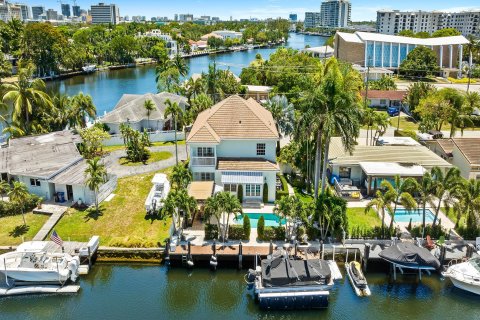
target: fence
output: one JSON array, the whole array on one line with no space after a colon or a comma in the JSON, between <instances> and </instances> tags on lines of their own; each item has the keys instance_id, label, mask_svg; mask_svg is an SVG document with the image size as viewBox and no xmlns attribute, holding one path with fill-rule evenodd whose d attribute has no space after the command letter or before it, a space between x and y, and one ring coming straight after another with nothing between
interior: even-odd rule
<instances>
[{"instance_id":1,"label":"fence","mask_svg":"<svg viewBox=\"0 0 480 320\"><path fill-rule=\"evenodd\" d=\"M152 132L148 133L151 142L163 142L174 141L175 139L175 131L155 131L157 132ZM117 134L119 135L113 135L102 143L106 146L124 145L124 141L121 135ZM182 131L178 131L177 134L177 140L185 140L185 133Z\"/></svg>"},{"instance_id":2,"label":"fence","mask_svg":"<svg viewBox=\"0 0 480 320\"><path fill-rule=\"evenodd\" d=\"M116 189L117 185L117 181L118 179L116 175L110 175L109 173L108 177L108 181L100 187L97 195L98 203L100 203L103 201ZM88 195L87 199L91 199L87 203L92 205L95 201L95 195L93 191L89 190L88 191Z\"/></svg>"}]
</instances>

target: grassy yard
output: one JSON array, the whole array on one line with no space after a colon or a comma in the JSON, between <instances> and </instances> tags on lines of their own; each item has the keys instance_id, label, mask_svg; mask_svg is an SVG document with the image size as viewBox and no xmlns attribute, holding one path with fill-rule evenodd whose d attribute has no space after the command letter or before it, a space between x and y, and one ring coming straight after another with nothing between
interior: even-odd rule
<instances>
[{"instance_id":1,"label":"grassy yard","mask_svg":"<svg viewBox=\"0 0 480 320\"><path fill-rule=\"evenodd\" d=\"M22 235L26 241L32 239L41 228L46 221L48 220L49 216L45 215L29 213L25 217L27 225L26 228L23 223L22 215L18 215L5 217L0 218L0 246L16 245L22 243Z\"/></svg>"},{"instance_id":2,"label":"grassy yard","mask_svg":"<svg viewBox=\"0 0 480 320\"><path fill-rule=\"evenodd\" d=\"M118 188L114 192L115 196L111 201L102 203L100 213L96 214L95 210L78 211L80 210L70 209L59 222L55 229L59 235L65 239L69 238L73 241L86 241L93 235L99 235L103 246L127 247L156 247L163 243L168 236L168 232L171 222L170 218L160 219L153 219L145 215L144 202L151 188L151 183L154 173L118 179ZM169 174L169 169L162 171Z\"/></svg>"},{"instance_id":3,"label":"grassy yard","mask_svg":"<svg viewBox=\"0 0 480 320\"><path fill-rule=\"evenodd\" d=\"M347 213L349 225L349 234L353 228L361 227L359 229L367 229L372 228L376 226L381 226L381 221L374 210L370 208L369 213L365 214L364 208L347 208Z\"/></svg>"},{"instance_id":4,"label":"grassy yard","mask_svg":"<svg viewBox=\"0 0 480 320\"><path fill-rule=\"evenodd\" d=\"M416 123L409 117L400 117L400 130L411 130L415 131L418 130L418 123ZM398 117L391 117L389 121L391 126L396 129L398 125Z\"/></svg>"},{"instance_id":5,"label":"grassy yard","mask_svg":"<svg viewBox=\"0 0 480 320\"><path fill-rule=\"evenodd\" d=\"M311 195L305 193L300 189L302 188L297 187L293 187L294 189L295 195L301 200L306 203L312 202L314 199L315 198Z\"/></svg>"},{"instance_id":6,"label":"grassy yard","mask_svg":"<svg viewBox=\"0 0 480 320\"><path fill-rule=\"evenodd\" d=\"M114 145L112 146L104 146L103 149L104 152L111 152L121 150L125 150L125 146L123 145ZM171 141L173 142L156 142L152 143L152 146L158 147L159 146L174 146L175 144L175 142ZM185 140L179 140L178 143L179 147L181 145L185 145Z\"/></svg>"},{"instance_id":7,"label":"grassy yard","mask_svg":"<svg viewBox=\"0 0 480 320\"><path fill-rule=\"evenodd\" d=\"M156 162L169 159L174 155L170 152L164 151L160 151L162 152L151 152L149 159L147 160L145 164L141 162L131 162L127 159L122 157L119 160L120 165L131 166L139 166Z\"/></svg>"}]
</instances>

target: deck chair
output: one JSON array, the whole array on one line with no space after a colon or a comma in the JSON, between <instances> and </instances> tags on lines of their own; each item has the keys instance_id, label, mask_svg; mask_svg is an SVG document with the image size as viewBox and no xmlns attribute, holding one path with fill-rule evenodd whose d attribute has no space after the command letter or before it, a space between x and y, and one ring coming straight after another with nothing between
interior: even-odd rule
<instances>
[{"instance_id":1,"label":"deck chair","mask_svg":"<svg viewBox=\"0 0 480 320\"><path fill-rule=\"evenodd\" d=\"M477 237L476 240L476 250L479 251L480 251L480 237Z\"/></svg>"},{"instance_id":2,"label":"deck chair","mask_svg":"<svg viewBox=\"0 0 480 320\"><path fill-rule=\"evenodd\" d=\"M436 247L435 246L435 245L430 236L431 235L427 235L425 245L426 248L430 250Z\"/></svg>"},{"instance_id":3,"label":"deck chair","mask_svg":"<svg viewBox=\"0 0 480 320\"><path fill-rule=\"evenodd\" d=\"M440 246L444 244L445 242L445 236L440 236L439 240L435 243Z\"/></svg>"}]
</instances>

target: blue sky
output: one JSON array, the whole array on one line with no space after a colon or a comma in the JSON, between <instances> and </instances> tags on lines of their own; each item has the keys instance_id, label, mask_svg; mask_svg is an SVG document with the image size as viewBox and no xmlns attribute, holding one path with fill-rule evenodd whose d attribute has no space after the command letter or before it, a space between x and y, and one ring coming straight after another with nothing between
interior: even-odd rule
<instances>
[{"instance_id":1,"label":"blue sky","mask_svg":"<svg viewBox=\"0 0 480 320\"><path fill-rule=\"evenodd\" d=\"M176 13L191 13L197 16L203 15L218 16L226 20L231 16L235 18L244 18L255 17L259 18L276 17L288 17L288 13L297 13L303 21L304 11L319 11L321 0L195 0L109 0L119 5L121 16L144 15L149 18L153 16L165 16L172 17ZM384 0L352 0L352 20L356 21L363 20L375 20L377 9L401 9L424 10L440 10L457 11L480 7L478 0L458 0L454 1L440 0L404 0L400 1ZM23 0L30 5L44 5L47 9L52 8L59 11L60 4L55 0ZM85 9L95 2L91 0L77 0L78 4ZM108 0L103 1L109 4Z\"/></svg>"}]
</instances>

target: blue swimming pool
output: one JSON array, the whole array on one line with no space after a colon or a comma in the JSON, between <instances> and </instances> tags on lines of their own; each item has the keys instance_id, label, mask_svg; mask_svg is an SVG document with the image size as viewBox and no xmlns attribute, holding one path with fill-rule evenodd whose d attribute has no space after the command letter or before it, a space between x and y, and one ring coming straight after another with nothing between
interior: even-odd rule
<instances>
[{"instance_id":1,"label":"blue swimming pool","mask_svg":"<svg viewBox=\"0 0 480 320\"><path fill-rule=\"evenodd\" d=\"M257 228L257 223L261 216L264 216L265 222L265 226L279 226L280 218L274 214L272 213L245 213L247 214L243 214L248 216L250 220L251 228ZM236 221L237 224L243 224L243 216L239 216ZM286 220L282 219L281 223L283 226L286 222Z\"/></svg>"},{"instance_id":2,"label":"blue swimming pool","mask_svg":"<svg viewBox=\"0 0 480 320\"><path fill-rule=\"evenodd\" d=\"M422 209L412 210L401 209L397 209L395 212L395 221L398 222L404 222L409 223L411 218L412 219L412 223L419 223L423 222L423 211ZM434 218L434 214L430 209L426 209L426 215L425 219L426 223L433 223Z\"/></svg>"}]
</instances>

